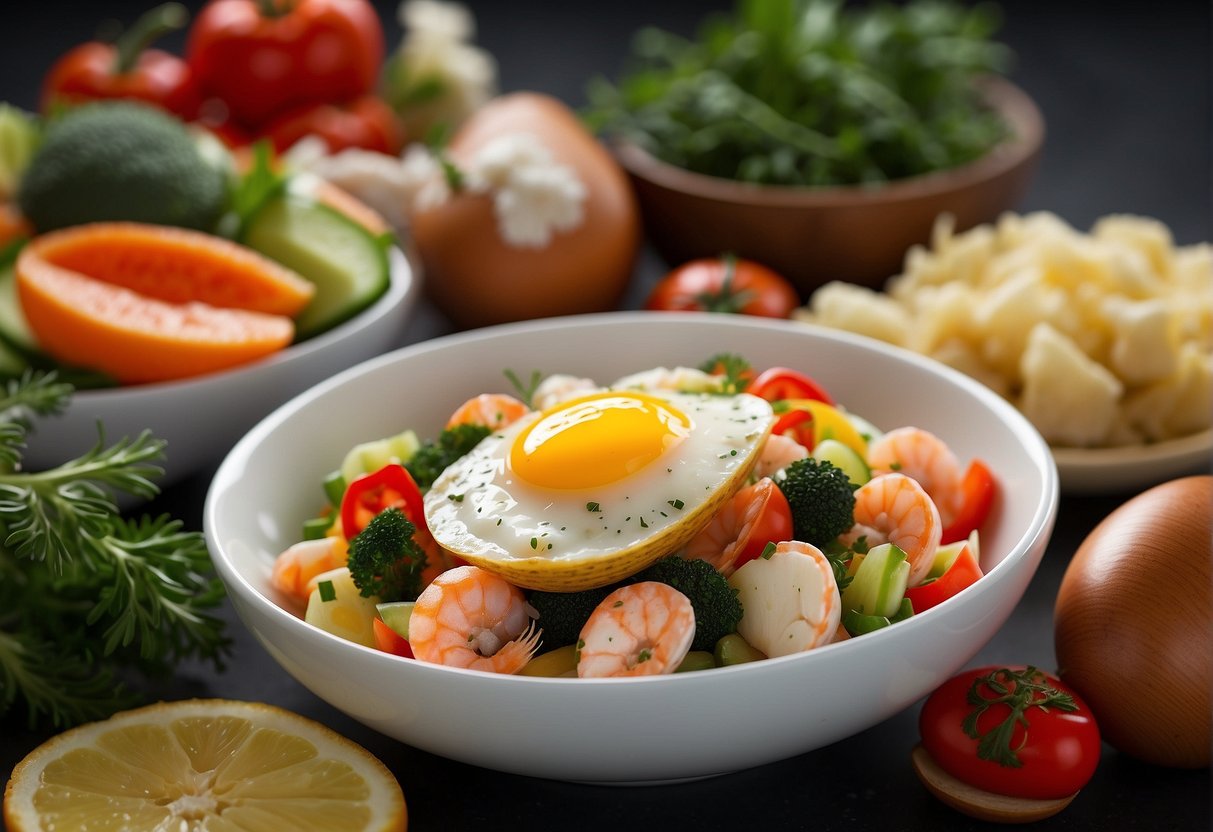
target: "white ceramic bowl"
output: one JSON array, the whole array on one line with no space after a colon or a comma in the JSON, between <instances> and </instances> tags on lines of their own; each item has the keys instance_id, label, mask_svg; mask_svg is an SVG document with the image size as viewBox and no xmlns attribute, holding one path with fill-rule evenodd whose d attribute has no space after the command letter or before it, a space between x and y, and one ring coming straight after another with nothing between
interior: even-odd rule
<instances>
[{"instance_id":1,"label":"white ceramic bowl","mask_svg":"<svg viewBox=\"0 0 1213 832\"><path fill-rule=\"evenodd\" d=\"M219 468L206 499L204 527L213 558L239 615L275 659L311 691L372 728L432 753L503 771L565 780L629 783L702 777L762 764L821 747L871 726L915 702L967 662L1002 625L1020 598L1042 557L1057 512L1058 478L1046 444L1017 410L975 382L928 359L857 336L794 324L720 315L619 313L514 324L438 339L373 359L310 390L272 413L239 442ZM757 366L789 365L810 373L848 407L885 428L911 423L938 431L964 460L978 454L992 466L1003 486L981 546L986 577L954 599L883 631L794 656L702 672L650 678L590 680L502 676L409 661L349 643L311 626L275 603L269 584L272 558L298 537L300 525L322 501L321 481L352 444L414 427L422 436L435 436L454 407L476 392L509 389L502 370L582 373L603 381L657 365L696 365L721 350L742 353Z\"/></svg>"},{"instance_id":2,"label":"white ceramic bowl","mask_svg":"<svg viewBox=\"0 0 1213 832\"><path fill-rule=\"evenodd\" d=\"M156 480L162 487L206 466L216 464L231 447L258 420L292 396L348 367L398 346L420 289L415 270L399 248L390 250L391 281L387 292L368 309L329 331L281 351L261 361L192 379L135 386L78 391L64 413L37 420L25 457L25 465L32 470L45 469L90 449L98 441L98 423L103 424L107 443L148 430L166 442L164 474Z\"/></svg>"}]
</instances>

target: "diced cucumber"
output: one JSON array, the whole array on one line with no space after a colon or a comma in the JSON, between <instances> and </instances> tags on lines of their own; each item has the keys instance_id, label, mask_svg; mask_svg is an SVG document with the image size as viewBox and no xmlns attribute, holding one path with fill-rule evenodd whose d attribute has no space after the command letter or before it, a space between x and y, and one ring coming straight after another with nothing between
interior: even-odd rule
<instances>
[{"instance_id":1,"label":"diced cucumber","mask_svg":"<svg viewBox=\"0 0 1213 832\"><path fill-rule=\"evenodd\" d=\"M315 284L316 292L311 302L295 320L297 340L315 335L347 320L369 306L385 292L389 285L390 273L387 246L355 222L335 210L297 195L286 194L270 200L254 215L245 228L241 241L253 249L287 266Z\"/></svg>"},{"instance_id":2,"label":"diced cucumber","mask_svg":"<svg viewBox=\"0 0 1213 832\"><path fill-rule=\"evenodd\" d=\"M332 471L325 479L323 483L323 488L326 496L332 506L339 507L343 499L347 484L346 480L340 471Z\"/></svg>"},{"instance_id":3,"label":"diced cucumber","mask_svg":"<svg viewBox=\"0 0 1213 832\"><path fill-rule=\"evenodd\" d=\"M378 603L377 607L380 617L386 625L403 638L408 639L408 626L415 603L411 601Z\"/></svg>"},{"instance_id":4,"label":"diced cucumber","mask_svg":"<svg viewBox=\"0 0 1213 832\"><path fill-rule=\"evenodd\" d=\"M716 665L714 654L706 651L689 651L674 672L677 673L692 672L709 669L714 669Z\"/></svg>"},{"instance_id":5,"label":"diced cucumber","mask_svg":"<svg viewBox=\"0 0 1213 832\"><path fill-rule=\"evenodd\" d=\"M844 472L852 484L858 486L867 483L871 478L871 471L865 460L854 450L846 444L834 439L824 439L814 447L811 456L815 459L829 462Z\"/></svg>"},{"instance_id":6,"label":"diced cucumber","mask_svg":"<svg viewBox=\"0 0 1213 832\"><path fill-rule=\"evenodd\" d=\"M714 661L717 666L722 667L762 660L766 658L763 653L749 644L743 637L736 633L723 636L714 646Z\"/></svg>"},{"instance_id":7,"label":"diced cucumber","mask_svg":"<svg viewBox=\"0 0 1213 832\"><path fill-rule=\"evenodd\" d=\"M849 421L866 441L869 445L883 436L883 432L877 427L869 421L858 415L848 411L843 413Z\"/></svg>"},{"instance_id":8,"label":"diced cucumber","mask_svg":"<svg viewBox=\"0 0 1213 832\"><path fill-rule=\"evenodd\" d=\"M346 483L352 482L358 476L376 471L391 462L403 464L411 459L420 447L420 441L414 431L406 430L394 436L359 444L348 451L342 463L340 472Z\"/></svg>"},{"instance_id":9,"label":"diced cucumber","mask_svg":"<svg viewBox=\"0 0 1213 832\"><path fill-rule=\"evenodd\" d=\"M310 518L303 523L302 530L302 540L313 540L325 538L329 529L333 524L333 518L327 517L322 517Z\"/></svg>"},{"instance_id":10,"label":"diced cucumber","mask_svg":"<svg viewBox=\"0 0 1213 832\"><path fill-rule=\"evenodd\" d=\"M887 543L873 548L865 555L854 573L853 579L842 594L843 611L859 611L865 615L890 617L897 613L905 592L910 571L905 552L895 545Z\"/></svg>"}]
</instances>

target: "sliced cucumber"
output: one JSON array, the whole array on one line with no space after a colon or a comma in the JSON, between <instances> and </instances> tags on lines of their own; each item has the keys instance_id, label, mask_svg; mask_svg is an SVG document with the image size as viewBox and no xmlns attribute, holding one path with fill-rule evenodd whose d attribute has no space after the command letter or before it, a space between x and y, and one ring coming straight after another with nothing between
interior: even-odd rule
<instances>
[{"instance_id":1,"label":"sliced cucumber","mask_svg":"<svg viewBox=\"0 0 1213 832\"><path fill-rule=\"evenodd\" d=\"M347 452L341 466L340 473L346 483L352 482L358 476L376 471L391 462L403 464L411 459L420 447L420 442L413 430L406 430L394 436L359 444Z\"/></svg>"},{"instance_id":2,"label":"sliced cucumber","mask_svg":"<svg viewBox=\"0 0 1213 832\"><path fill-rule=\"evenodd\" d=\"M390 277L387 245L355 222L335 210L296 195L287 194L269 200L255 215L245 228L242 240L244 244L292 269L316 285L316 292L311 302L296 319L297 340L313 336L345 321L369 306L388 289Z\"/></svg>"},{"instance_id":3,"label":"sliced cucumber","mask_svg":"<svg viewBox=\"0 0 1213 832\"><path fill-rule=\"evenodd\" d=\"M893 544L882 544L871 549L862 559L854 573L852 581L842 593L843 611L855 611L866 615L889 617L897 613L905 593L910 570L905 552Z\"/></svg>"},{"instance_id":4,"label":"sliced cucumber","mask_svg":"<svg viewBox=\"0 0 1213 832\"><path fill-rule=\"evenodd\" d=\"M401 601L399 602L387 602L377 604L377 610L380 617L386 625L403 638L407 639L409 622L415 603L411 601Z\"/></svg>"},{"instance_id":5,"label":"sliced cucumber","mask_svg":"<svg viewBox=\"0 0 1213 832\"><path fill-rule=\"evenodd\" d=\"M835 439L824 439L815 446L811 454L814 459L829 462L844 472L853 485L858 486L867 483L871 478L871 470L863 458L853 449L847 445Z\"/></svg>"}]
</instances>

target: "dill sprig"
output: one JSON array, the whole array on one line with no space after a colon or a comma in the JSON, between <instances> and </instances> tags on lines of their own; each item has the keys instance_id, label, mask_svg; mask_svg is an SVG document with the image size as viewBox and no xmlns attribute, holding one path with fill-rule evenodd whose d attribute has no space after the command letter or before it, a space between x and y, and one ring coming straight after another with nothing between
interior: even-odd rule
<instances>
[{"instance_id":1,"label":"dill sprig","mask_svg":"<svg viewBox=\"0 0 1213 832\"><path fill-rule=\"evenodd\" d=\"M119 492L147 498L154 496L165 444L147 432L106 445L100 425L98 443L85 453L47 471L31 472L21 468L22 452L32 416L58 412L66 406L74 390L50 373L29 373L6 384L0 396L0 717L23 702L31 726L46 723L59 727L105 716L138 700L120 681L131 670L150 672L167 669L179 660L194 655L220 664L228 645L222 621L208 612L219 604L223 588L212 572L204 538L168 516L123 518L114 499Z\"/></svg>"}]
</instances>

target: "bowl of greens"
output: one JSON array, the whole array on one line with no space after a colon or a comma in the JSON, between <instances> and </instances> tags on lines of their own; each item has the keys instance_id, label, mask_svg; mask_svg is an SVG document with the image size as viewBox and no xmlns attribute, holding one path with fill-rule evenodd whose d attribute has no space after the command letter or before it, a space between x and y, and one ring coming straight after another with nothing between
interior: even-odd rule
<instances>
[{"instance_id":1,"label":"bowl of greens","mask_svg":"<svg viewBox=\"0 0 1213 832\"><path fill-rule=\"evenodd\" d=\"M765 263L790 278L804 295L829 278L876 286L898 271L909 248L927 242L937 216L949 212L961 230L992 219L1018 204L1034 172L1044 138L1044 119L1029 96L999 74L1010 62L1010 51L992 38L1000 21L990 6L965 7L935 0L850 9L826 0L740 0L734 14L707 19L692 40L651 28L637 32L630 62L617 84L598 78L590 86L590 122L612 145L636 188L649 238L671 264L727 251Z\"/></svg>"}]
</instances>

